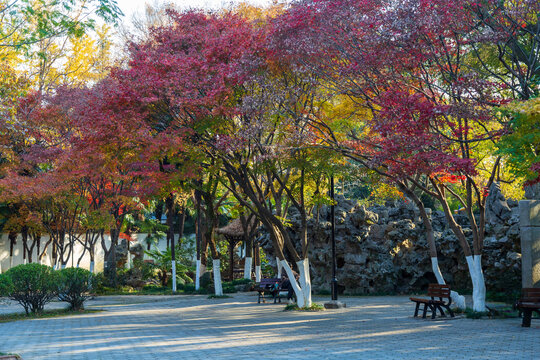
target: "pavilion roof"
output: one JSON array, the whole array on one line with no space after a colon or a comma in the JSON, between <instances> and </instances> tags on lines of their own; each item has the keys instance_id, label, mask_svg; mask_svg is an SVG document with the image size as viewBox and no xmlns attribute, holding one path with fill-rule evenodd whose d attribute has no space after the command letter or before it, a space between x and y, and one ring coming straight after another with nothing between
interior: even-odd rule
<instances>
[{"instance_id":1,"label":"pavilion roof","mask_svg":"<svg viewBox=\"0 0 540 360\"><path fill-rule=\"evenodd\" d=\"M217 233L227 236L234 237L243 237L244 235L244 230L240 218L236 218L230 222L225 226L221 228L217 229ZM255 221L251 221L251 226L255 225Z\"/></svg>"}]
</instances>

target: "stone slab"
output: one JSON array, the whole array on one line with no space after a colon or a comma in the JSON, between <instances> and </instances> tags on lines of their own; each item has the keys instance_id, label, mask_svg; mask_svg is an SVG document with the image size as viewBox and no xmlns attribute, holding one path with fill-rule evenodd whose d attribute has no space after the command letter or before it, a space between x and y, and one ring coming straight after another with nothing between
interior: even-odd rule
<instances>
[{"instance_id":1,"label":"stone slab","mask_svg":"<svg viewBox=\"0 0 540 360\"><path fill-rule=\"evenodd\" d=\"M520 227L527 227L531 226L536 227L540 227L540 200L523 200L519 202L520 223Z\"/></svg>"},{"instance_id":2,"label":"stone slab","mask_svg":"<svg viewBox=\"0 0 540 360\"><path fill-rule=\"evenodd\" d=\"M325 309L337 309L346 308L346 303L341 302L336 300L337 301L331 300L333 301L325 302L324 305Z\"/></svg>"},{"instance_id":3,"label":"stone slab","mask_svg":"<svg viewBox=\"0 0 540 360\"><path fill-rule=\"evenodd\" d=\"M521 235L522 268L522 287L540 287L540 227L523 227L520 229Z\"/></svg>"}]
</instances>

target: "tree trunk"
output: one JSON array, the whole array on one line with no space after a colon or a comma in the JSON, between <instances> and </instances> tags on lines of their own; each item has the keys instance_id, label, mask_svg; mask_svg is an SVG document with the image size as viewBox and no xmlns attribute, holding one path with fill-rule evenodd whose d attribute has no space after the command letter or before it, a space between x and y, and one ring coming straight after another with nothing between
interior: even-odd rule
<instances>
[{"instance_id":1,"label":"tree trunk","mask_svg":"<svg viewBox=\"0 0 540 360\"><path fill-rule=\"evenodd\" d=\"M202 272L203 265L201 259L202 237L201 211L201 196L199 190L195 190L195 200L197 211L197 218L195 226L196 236L196 253L197 257L196 264L195 285L195 289L198 291L200 287L200 278L204 272Z\"/></svg>"},{"instance_id":2,"label":"tree trunk","mask_svg":"<svg viewBox=\"0 0 540 360\"><path fill-rule=\"evenodd\" d=\"M277 276L280 280L282 276L282 270L283 268L279 258L277 257L276 256L277 272Z\"/></svg>"},{"instance_id":3,"label":"tree trunk","mask_svg":"<svg viewBox=\"0 0 540 360\"><path fill-rule=\"evenodd\" d=\"M261 280L261 270L260 251L259 246L260 245L256 244L254 249L255 267L255 282L260 282Z\"/></svg>"},{"instance_id":4,"label":"tree trunk","mask_svg":"<svg viewBox=\"0 0 540 360\"><path fill-rule=\"evenodd\" d=\"M234 240L230 239L232 240L228 241L230 261L230 270L229 268L230 274L230 281L233 281L234 279L234 250L235 244Z\"/></svg>"},{"instance_id":5,"label":"tree trunk","mask_svg":"<svg viewBox=\"0 0 540 360\"><path fill-rule=\"evenodd\" d=\"M420 216L425 229L426 239L428 243L432 269L438 283L442 285L446 284L443 276L438 264L438 255L431 221L427 214L424 204L418 196L404 184L400 184L400 187L409 198L411 198L419 210ZM451 291L451 297L454 304L457 307L464 310L466 308L465 297L455 291Z\"/></svg>"},{"instance_id":6,"label":"tree trunk","mask_svg":"<svg viewBox=\"0 0 540 360\"><path fill-rule=\"evenodd\" d=\"M443 190L437 188L439 195L437 198L442 206L447 221L450 227L458 239L466 258L473 287L473 311L486 311L485 302L485 282L481 267L481 256L472 254L470 247L460 225L455 220L449 206L444 197Z\"/></svg>"},{"instance_id":7,"label":"tree trunk","mask_svg":"<svg viewBox=\"0 0 540 360\"><path fill-rule=\"evenodd\" d=\"M178 224L179 244L181 244L181 239L183 238L184 232L186 215L186 211L184 206L181 206L180 209L180 214L178 214L179 220Z\"/></svg>"},{"instance_id":8,"label":"tree trunk","mask_svg":"<svg viewBox=\"0 0 540 360\"><path fill-rule=\"evenodd\" d=\"M10 263L9 268L11 269L13 266L13 257L14 247L16 244L17 233L15 232L10 232L8 235L8 237L10 245L9 253L10 257Z\"/></svg>"},{"instance_id":9,"label":"tree trunk","mask_svg":"<svg viewBox=\"0 0 540 360\"><path fill-rule=\"evenodd\" d=\"M473 311L483 312L487 310L485 305L486 289L485 285L485 281L482 270L481 263L481 255L475 255L473 256L467 256L466 258L473 286L473 292L472 296L473 300Z\"/></svg>"},{"instance_id":10,"label":"tree trunk","mask_svg":"<svg viewBox=\"0 0 540 360\"><path fill-rule=\"evenodd\" d=\"M116 287L117 283L116 264L116 249L118 241L119 232L115 229L110 229L110 241L111 243L108 252L104 243L104 239L102 242L104 250L104 259L105 257L104 266L104 272L106 277L109 281L112 287Z\"/></svg>"},{"instance_id":11,"label":"tree trunk","mask_svg":"<svg viewBox=\"0 0 540 360\"><path fill-rule=\"evenodd\" d=\"M243 259L245 260L244 265L244 279L251 279L251 275L253 264L253 259L251 256L247 256Z\"/></svg>"},{"instance_id":12,"label":"tree trunk","mask_svg":"<svg viewBox=\"0 0 540 360\"><path fill-rule=\"evenodd\" d=\"M165 201L166 222L167 226L167 234L166 232L167 240L167 246L172 246L172 244L174 240L174 199L172 195L173 194L169 194Z\"/></svg>"},{"instance_id":13,"label":"tree trunk","mask_svg":"<svg viewBox=\"0 0 540 360\"><path fill-rule=\"evenodd\" d=\"M215 259L214 257L213 262L213 273L214 283L215 295L218 296L222 296L223 294L220 266L220 259Z\"/></svg>"},{"instance_id":14,"label":"tree trunk","mask_svg":"<svg viewBox=\"0 0 540 360\"><path fill-rule=\"evenodd\" d=\"M311 290L311 283L309 271L309 261L307 258L296 262L299 270L299 281L297 281L287 261L285 260L281 260L282 267L285 269L297 298L297 304L299 308L309 307L312 305Z\"/></svg>"}]
</instances>

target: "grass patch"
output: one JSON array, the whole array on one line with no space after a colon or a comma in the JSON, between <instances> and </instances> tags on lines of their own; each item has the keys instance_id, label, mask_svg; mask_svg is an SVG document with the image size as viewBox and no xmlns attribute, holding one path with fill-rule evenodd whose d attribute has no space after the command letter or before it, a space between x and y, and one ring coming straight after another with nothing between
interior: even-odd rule
<instances>
[{"instance_id":1,"label":"grass patch","mask_svg":"<svg viewBox=\"0 0 540 360\"><path fill-rule=\"evenodd\" d=\"M490 314L489 311L474 311L473 309L469 308L468 307L465 311L465 314L466 318L473 319L480 319Z\"/></svg>"},{"instance_id":2,"label":"grass patch","mask_svg":"<svg viewBox=\"0 0 540 360\"><path fill-rule=\"evenodd\" d=\"M519 318L519 312L515 309L510 306L505 306L503 307L487 307L489 311L477 312L470 308L467 308L464 313L467 318L474 319L480 319L486 317L493 319Z\"/></svg>"},{"instance_id":3,"label":"grass patch","mask_svg":"<svg viewBox=\"0 0 540 360\"><path fill-rule=\"evenodd\" d=\"M149 285L151 286L146 286L141 289L136 289L131 287L109 288L105 287L96 292L96 295L100 296L123 295L187 295L208 294L207 289L200 288L197 292L194 287L177 288L177 292L173 293L171 288L167 287L155 286Z\"/></svg>"},{"instance_id":4,"label":"grass patch","mask_svg":"<svg viewBox=\"0 0 540 360\"><path fill-rule=\"evenodd\" d=\"M19 313L11 314L0 315L0 323L10 322L15 321L22 320L35 319L52 318L65 316L76 315L80 315L100 312L105 310L99 310L95 309L89 310L76 310L76 311L68 309L56 309L54 310L46 310L40 313L27 315L23 313Z\"/></svg>"},{"instance_id":5,"label":"grass patch","mask_svg":"<svg viewBox=\"0 0 540 360\"><path fill-rule=\"evenodd\" d=\"M141 289L137 289L127 286L123 286L117 288L103 287L97 291L97 295L172 295L172 289L167 287L153 286L146 286Z\"/></svg>"},{"instance_id":6,"label":"grass patch","mask_svg":"<svg viewBox=\"0 0 540 360\"><path fill-rule=\"evenodd\" d=\"M210 295L206 298L211 299L218 299L231 298L231 296L225 295Z\"/></svg>"},{"instance_id":7,"label":"grass patch","mask_svg":"<svg viewBox=\"0 0 540 360\"><path fill-rule=\"evenodd\" d=\"M325 310L324 306L320 304L314 303L309 307L301 307L303 308L298 307L298 305L294 303L294 304L287 304L283 311L299 311L312 312L325 311Z\"/></svg>"},{"instance_id":8,"label":"grass patch","mask_svg":"<svg viewBox=\"0 0 540 360\"><path fill-rule=\"evenodd\" d=\"M488 291L486 293L486 300L494 302L502 302L508 304L514 304L521 296L521 290L519 289L508 289L510 290L504 292Z\"/></svg>"}]
</instances>

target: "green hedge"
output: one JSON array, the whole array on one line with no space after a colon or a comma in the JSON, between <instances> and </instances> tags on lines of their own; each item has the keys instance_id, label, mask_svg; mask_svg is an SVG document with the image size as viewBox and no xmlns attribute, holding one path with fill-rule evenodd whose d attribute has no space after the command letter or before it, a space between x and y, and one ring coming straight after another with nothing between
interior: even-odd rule
<instances>
[{"instance_id":1,"label":"green hedge","mask_svg":"<svg viewBox=\"0 0 540 360\"><path fill-rule=\"evenodd\" d=\"M38 264L24 264L12 268L0 276L0 295L7 296L22 305L25 310L26 314L42 312L45 305L56 297L57 293L58 275L51 267Z\"/></svg>"},{"instance_id":2,"label":"green hedge","mask_svg":"<svg viewBox=\"0 0 540 360\"><path fill-rule=\"evenodd\" d=\"M80 268L65 268L58 272L58 296L59 300L69 303L72 310L80 310L84 308L84 302L90 297L89 292L96 287L96 278L90 271Z\"/></svg>"}]
</instances>

